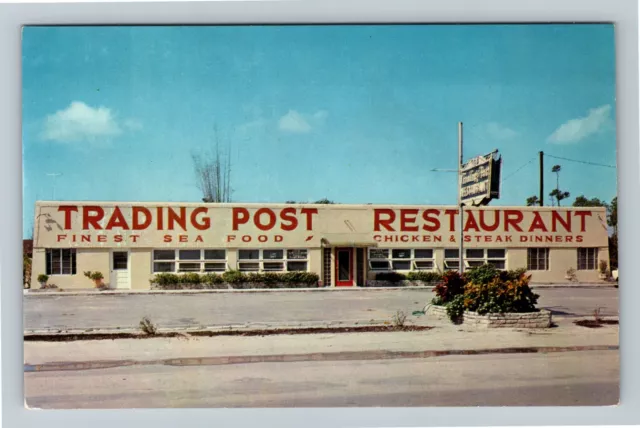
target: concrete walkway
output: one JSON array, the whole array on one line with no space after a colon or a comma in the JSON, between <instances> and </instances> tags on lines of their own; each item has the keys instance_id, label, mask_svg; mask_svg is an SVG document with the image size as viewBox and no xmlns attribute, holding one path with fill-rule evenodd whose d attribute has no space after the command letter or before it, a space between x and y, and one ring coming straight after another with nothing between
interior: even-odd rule
<instances>
[{"instance_id":1,"label":"concrete walkway","mask_svg":"<svg viewBox=\"0 0 640 428\"><path fill-rule=\"evenodd\" d=\"M528 330L500 329L480 329L443 323L430 330L417 332L351 333L299 335L235 336L132 339L64 342L25 342L25 363L31 365L58 362L134 360L140 361L182 358L238 356L310 354L321 353L376 352L412 352L458 350L499 350L507 348L559 348L582 347L618 347L618 326L609 326L593 329L571 325L548 329Z\"/></svg>"}]
</instances>

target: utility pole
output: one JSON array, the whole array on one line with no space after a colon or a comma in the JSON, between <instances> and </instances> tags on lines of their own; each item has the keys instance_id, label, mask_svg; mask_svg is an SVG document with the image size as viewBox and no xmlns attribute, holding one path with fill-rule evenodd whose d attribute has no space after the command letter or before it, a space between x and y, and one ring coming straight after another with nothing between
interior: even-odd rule
<instances>
[{"instance_id":1,"label":"utility pole","mask_svg":"<svg viewBox=\"0 0 640 428\"><path fill-rule=\"evenodd\" d=\"M63 174L61 173L48 173L45 175L52 177L53 177L53 183L52 196L52 200L55 201L55 196L56 182L56 178L61 175Z\"/></svg>"},{"instance_id":2,"label":"utility pole","mask_svg":"<svg viewBox=\"0 0 640 428\"><path fill-rule=\"evenodd\" d=\"M539 153L539 168L540 166L539 174L540 196L540 206L542 207L544 204L543 199L544 201L544 162L543 158L544 154L542 150Z\"/></svg>"},{"instance_id":3,"label":"utility pole","mask_svg":"<svg viewBox=\"0 0 640 428\"><path fill-rule=\"evenodd\" d=\"M463 123L459 121L458 128L458 142L459 154L458 177L458 194L459 216L460 223L459 240L459 273L464 274L463 240L464 226L463 211L464 212L462 200L462 179L463 157Z\"/></svg>"}]
</instances>

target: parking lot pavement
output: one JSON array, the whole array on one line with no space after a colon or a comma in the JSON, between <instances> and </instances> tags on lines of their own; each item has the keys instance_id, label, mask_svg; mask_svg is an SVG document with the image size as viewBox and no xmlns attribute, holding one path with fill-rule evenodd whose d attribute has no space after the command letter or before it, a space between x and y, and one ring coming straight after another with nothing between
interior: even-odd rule
<instances>
[{"instance_id":1,"label":"parking lot pavement","mask_svg":"<svg viewBox=\"0 0 640 428\"><path fill-rule=\"evenodd\" d=\"M390 321L399 309L409 315L424 308L433 295L429 289L363 290L347 292L284 292L244 293L105 295L49 296L33 294L24 296L24 329L136 328L141 318L147 316L160 327L216 326L239 325L250 323L300 323L331 321L349 322L368 321ZM551 310L556 317L591 316L595 308L600 307L602 316L618 315L618 289L606 287L601 289L587 288L541 288L534 290L540 295L539 306Z\"/></svg>"}]
</instances>

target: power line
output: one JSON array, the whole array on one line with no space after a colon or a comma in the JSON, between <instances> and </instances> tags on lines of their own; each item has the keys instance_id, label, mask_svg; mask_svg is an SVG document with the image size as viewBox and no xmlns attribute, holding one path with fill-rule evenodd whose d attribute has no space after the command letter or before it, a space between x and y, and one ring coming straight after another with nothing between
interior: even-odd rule
<instances>
[{"instance_id":1,"label":"power line","mask_svg":"<svg viewBox=\"0 0 640 428\"><path fill-rule=\"evenodd\" d=\"M514 171L501 179L501 183L502 182L506 181L509 178L514 175L522 169L533 162L535 159L536 161L536 157L534 157L529 160L529 161L522 165Z\"/></svg>"},{"instance_id":2,"label":"power line","mask_svg":"<svg viewBox=\"0 0 640 428\"><path fill-rule=\"evenodd\" d=\"M584 161L572 159L561 157L550 155L546 153L544 155L549 157L578 163L590 165L597 166L612 168L616 169L616 166L586 161Z\"/></svg>"}]
</instances>

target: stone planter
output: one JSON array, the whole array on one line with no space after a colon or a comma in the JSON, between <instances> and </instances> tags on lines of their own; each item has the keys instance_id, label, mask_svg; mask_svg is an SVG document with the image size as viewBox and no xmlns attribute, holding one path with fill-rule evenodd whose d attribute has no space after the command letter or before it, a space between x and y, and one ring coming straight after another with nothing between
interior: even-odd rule
<instances>
[{"instance_id":1,"label":"stone planter","mask_svg":"<svg viewBox=\"0 0 640 428\"><path fill-rule=\"evenodd\" d=\"M481 315L470 311L465 311L462 317L461 322L466 325L472 325L480 327L493 328L549 328L552 323L552 319L551 312L543 309L537 312L520 313L490 314ZM430 305L427 311L429 315L439 319L448 319L445 306Z\"/></svg>"}]
</instances>

